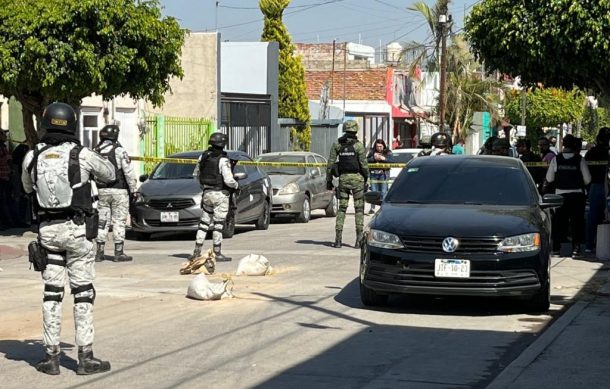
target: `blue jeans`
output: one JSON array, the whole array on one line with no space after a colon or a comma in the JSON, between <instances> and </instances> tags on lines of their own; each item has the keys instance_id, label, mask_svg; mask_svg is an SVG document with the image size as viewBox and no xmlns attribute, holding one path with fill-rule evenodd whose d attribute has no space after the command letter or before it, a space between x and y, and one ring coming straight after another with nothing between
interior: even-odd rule
<instances>
[{"instance_id":1,"label":"blue jeans","mask_svg":"<svg viewBox=\"0 0 610 389\"><path fill-rule=\"evenodd\" d=\"M372 191L376 191L381 192L382 196L382 200L385 196L388 190L388 184L386 180L385 182L384 177L375 178L377 177L371 177L371 181L370 190ZM375 205L371 204L371 210L374 210L375 206ZM382 182L375 182L377 181L384 181Z\"/></svg>"},{"instance_id":2,"label":"blue jeans","mask_svg":"<svg viewBox=\"0 0 610 389\"><path fill-rule=\"evenodd\" d=\"M606 203L605 191L603 183L594 183L590 185L589 196L589 211L587 216L586 233L586 249L594 250L596 245L597 227L604 219Z\"/></svg>"}]
</instances>

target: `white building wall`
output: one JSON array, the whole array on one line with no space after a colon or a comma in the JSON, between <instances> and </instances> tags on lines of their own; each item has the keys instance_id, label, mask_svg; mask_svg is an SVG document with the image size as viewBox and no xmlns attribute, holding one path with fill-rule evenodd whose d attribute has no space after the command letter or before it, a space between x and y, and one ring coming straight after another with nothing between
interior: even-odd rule
<instances>
[{"instance_id":1,"label":"white building wall","mask_svg":"<svg viewBox=\"0 0 610 389\"><path fill-rule=\"evenodd\" d=\"M221 92L226 93L261 94L269 94L267 71L267 51L269 46L269 42L221 42Z\"/></svg>"}]
</instances>

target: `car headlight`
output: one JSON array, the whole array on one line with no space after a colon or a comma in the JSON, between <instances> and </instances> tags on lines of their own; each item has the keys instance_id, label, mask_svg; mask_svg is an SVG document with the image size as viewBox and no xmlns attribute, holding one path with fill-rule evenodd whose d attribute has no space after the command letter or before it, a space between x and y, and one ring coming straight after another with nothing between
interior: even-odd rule
<instances>
[{"instance_id":1,"label":"car headlight","mask_svg":"<svg viewBox=\"0 0 610 389\"><path fill-rule=\"evenodd\" d=\"M298 184L293 182L286 185L280 190L278 194L282 195L289 194L294 194L299 192L300 190L299 186Z\"/></svg>"},{"instance_id":2,"label":"car headlight","mask_svg":"<svg viewBox=\"0 0 610 389\"><path fill-rule=\"evenodd\" d=\"M198 194L193 197L193 201L194 201L196 205L200 205L202 201L202 195L204 194Z\"/></svg>"},{"instance_id":3,"label":"car headlight","mask_svg":"<svg viewBox=\"0 0 610 389\"><path fill-rule=\"evenodd\" d=\"M367 235L367 242L370 246L382 248L393 249L398 249L404 247L403 243L397 235L382 231L378 230L371 229Z\"/></svg>"},{"instance_id":4,"label":"car headlight","mask_svg":"<svg viewBox=\"0 0 610 389\"><path fill-rule=\"evenodd\" d=\"M505 238L498 246L498 250L502 252L527 252L536 251L540 249L540 233L527 233L529 234L524 234Z\"/></svg>"},{"instance_id":5,"label":"car headlight","mask_svg":"<svg viewBox=\"0 0 610 389\"><path fill-rule=\"evenodd\" d=\"M134 204L139 204L141 205L146 204L147 200L146 199L140 192L136 192L134 196L135 198L134 202L136 203Z\"/></svg>"}]
</instances>

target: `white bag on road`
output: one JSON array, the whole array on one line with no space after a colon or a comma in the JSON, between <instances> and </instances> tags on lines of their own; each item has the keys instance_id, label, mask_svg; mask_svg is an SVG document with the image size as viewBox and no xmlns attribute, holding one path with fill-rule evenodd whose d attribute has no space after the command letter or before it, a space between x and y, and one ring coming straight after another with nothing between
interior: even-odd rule
<instances>
[{"instance_id":1,"label":"white bag on road","mask_svg":"<svg viewBox=\"0 0 610 389\"><path fill-rule=\"evenodd\" d=\"M189 285L187 292L187 296L199 300L219 300L225 298L233 298L232 289L233 283L231 279L227 279L219 283L211 283L204 274L199 274L193 278L193 279Z\"/></svg>"},{"instance_id":2,"label":"white bag on road","mask_svg":"<svg viewBox=\"0 0 610 389\"><path fill-rule=\"evenodd\" d=\"M262 276L271 274L273 270L267 258L261 255L254 254L250 254L240 259L235 275Z\"/></svg>"}]
</instances>

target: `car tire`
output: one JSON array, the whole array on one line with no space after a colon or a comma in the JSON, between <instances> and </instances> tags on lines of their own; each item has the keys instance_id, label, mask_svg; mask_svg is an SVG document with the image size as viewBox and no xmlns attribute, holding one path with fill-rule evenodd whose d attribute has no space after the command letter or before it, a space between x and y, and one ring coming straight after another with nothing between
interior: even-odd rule
<instances>
[{"instance_id":1,"label":"car tire","mask_svg":"<svg viewBox=\"0 0 610 389\"><path fill-rule=\"evenodd\" d=\"M142 241L146 241L150 240L151 235L150 233L142 232L135 232L135 239L138 240Z\"/></svg>"},{"instance_id":2,"label":"car tire","mask_svg":"<svg viewBox=\"0 0 610 389\"><path fill-rule=\"evenodd\" d=\"M308 196L306 194L304 201L303 200L302 210L300 214L295 218L296 222L301 223L308 223L310 219L311 215L311 209L310 200Z\"/></svg>"},{"instance_id":3,"label":"car tire","mask_svg":"<svg viewBox=\"0 0 610 389\"><path fill-rule=\"evenodd\" d=\"M389 295L385 294L380 294L362 284L360 281L360 292L361 302L366 306L384 306L388 304Z\"/></svg>"},{"instance_id":4,"label":"car tire","mask_svg":"<svg viewBox=\"0 0 610 389\"><path fill-rule=\"evenodd\" d=\"M550 300L551 296L550 291L550 276L546 283L529 301L529 307L531 312L541 313L545 313L549 310L550 306Z\"/></svg>"},{"instance_id":5,"label":"car tire","mask_svg":"<svg viewBox=\"0 0 610 389\"><path fill-rule=\"evenodd\" d=\"M332 197L332 198L327 207L325 210L325 215L328 217L336 217L336 216L338 212L338 201L337 197L334 193Z\"/></svg>"},{"instance_id":6,"label":"car tire","mask_svg":"<svg viewBox=\"0 0 610 389\"><path fill-rule=\"evenodd\" d=\"M255 228L258 230L267 230L269 226L271 215L271 208L269 204L269 201L265 200L264 203L264 207L263 211L255 223Z\"/></svg>"},{"instance_id":7,"label":"car tire","mask_svg":"<svg viewBox=\"0 0 610 389\"><path fill-rule=\"evenodd\" d=\"M223 239L227 239L232 238L235 232L235 211L231 210L230 210L227 215L222 232L222 235Z\"/></svg>"}]
</instances>

